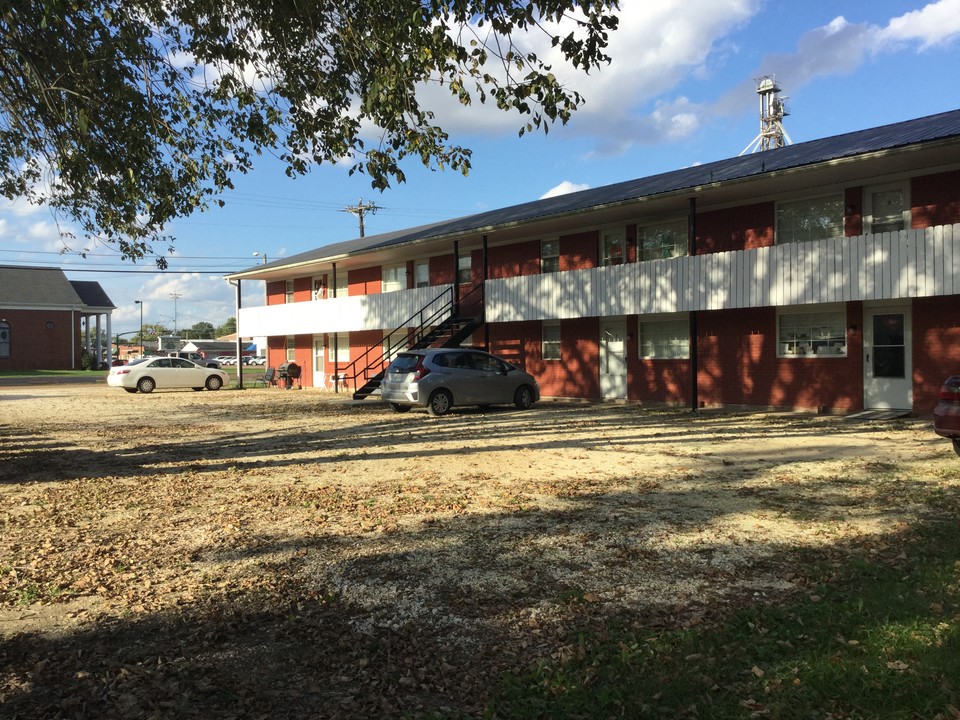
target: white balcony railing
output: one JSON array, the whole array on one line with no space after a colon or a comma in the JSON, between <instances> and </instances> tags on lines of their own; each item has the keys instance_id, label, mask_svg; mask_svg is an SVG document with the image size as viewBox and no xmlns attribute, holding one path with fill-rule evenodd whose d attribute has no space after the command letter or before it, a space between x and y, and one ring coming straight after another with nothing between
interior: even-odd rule
<instances>
[{"instance_id":1,"label":"white balcony railing","mask_svg":"<svg viewBox=\"0 0 960 720\"><path fill-rule=\"evenodd\" d=\"M238 332L243 336L272 336L347 332L366 330L391 330L397 328L442 294L450 291L452 285L442 285L378 294L342 297L320 300L244 308L240 309L238 320Z\"/></svg>"},{"instance_id":2,"label":"white balcony railing","mask_svg":"<svg viewBox=\"0 0 960 720\"><path fill-rule=\"evenodd\" d=\"M920 297L960 294L960 224L900 232L848 237L572 271L490 280L485 285L486 320L496 322L611 316Z\"/></svg>"}]
</instances>

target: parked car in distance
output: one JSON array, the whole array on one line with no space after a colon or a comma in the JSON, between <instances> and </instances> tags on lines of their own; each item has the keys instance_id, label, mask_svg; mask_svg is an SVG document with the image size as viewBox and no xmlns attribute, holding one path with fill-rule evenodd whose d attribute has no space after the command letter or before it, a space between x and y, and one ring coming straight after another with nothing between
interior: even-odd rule
<instances>
[{"instance_id":1,"label":"parked car in distance","mask_svg":"<svg viewBox=\"0 0 960 720\"><path fill-rule=\"evenodd\" d=\"M937 434L951 440L955 452L960 456L960 375L956 375L947 378L941 386L938 402L934 409L934 429Z\"/></svg>"},{"instance_id":2,"label":"parked car in distance","mask_svg":"<svg viewBox=\"0 0 960 720\"><path fill-rule=\"evenodd\" d=\"M218 359L222 365L236 365L236 356L222 356Z\"/></svg>"},{"instance_id":3,"label":"parked car in distance","mask_svg":"<svg viewBox=\"0 0 960 720\"><path fill-rule=\"evenodd\" d=\"M204 358L200 353L185 351L168 352L168 357L176 357L188 360L202 366L219 369L221 367L221 363L217 360Z\"/></svg>"},{"instance_id":4,"label":"parked car in distance","mask_svg":"<svg viewBox=\"0 0 960 720\"><path fill-rule=\"evenodd\" d=\"M397 412L406 412L413 406L425 407L432 416L445 415L453 406L470 405L482 406L513 403L517 408L527 409L540 398L539 384L531 375L500 358L483 351L459 348L432 348L421 350L401 352L388 367L381 383L381 397Z\"/></svg>"},{"instance_id":5,"label":"parked car in distance","mask_svg":"<svg viewBox=\"0 0 960 720\"><path fill-rule=\"evenodd\" d=\"M248 364L251 365L262 366L266 366L266 356L255 356L250 359Z\"/></svg>"},{"instance_id":6,"label":"parked car in distance","mask_svg":"<svg viewBox=\"0 0 960 720\"><path fill-rule=\"evenodd\" d=\"M150 357L132 361L125 365L112 368L107 378L107 385L114 387L120 387L131 393L149 393L156 389L190 388L196 391L206 390L218 390L229 381L227 374L219 368L204 367L183 358L171 357Z\"/></svg>"}]
</instances>

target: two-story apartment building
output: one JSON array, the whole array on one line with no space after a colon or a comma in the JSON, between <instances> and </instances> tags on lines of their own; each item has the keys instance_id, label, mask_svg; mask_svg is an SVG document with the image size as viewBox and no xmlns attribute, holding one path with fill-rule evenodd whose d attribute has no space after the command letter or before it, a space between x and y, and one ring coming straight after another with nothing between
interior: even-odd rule
<instances>
[{"instance_id":1,"label":"two-story apartment building","mask_svg":"<svg viewBox=\"0 0 960 720\"><path fill-rule=\"evenodd\" d=\"M943 377L960 370L960 110L761 152L429 225L331 245L237 273L230 280L266 280L268 304L239 310L240 333L269 338L268 366L294 360L302 369L302 385L356 391L383 368L381 359L416 342L473 344L503 356L539 378L544 396L681 404L690 406L743 405L849 411L865 408L899 408L930 413ZM452 319L460 321L446 332L426 333Z\"/></svg>"}]
</instances>

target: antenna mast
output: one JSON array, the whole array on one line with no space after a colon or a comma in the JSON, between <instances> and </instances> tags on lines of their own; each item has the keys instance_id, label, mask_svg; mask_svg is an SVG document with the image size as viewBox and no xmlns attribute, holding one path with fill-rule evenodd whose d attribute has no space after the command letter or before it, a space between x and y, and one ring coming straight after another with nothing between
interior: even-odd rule
<instances>
[{"instance_id":1,"label":"antenna mast","mask_svg":"<svg viewBox=\"0 0 960 720\"><path fill-rule=\"evenodd\" d=\"M754 140L740 153L740 157L749 152L755 152L784 147L793 143L782 124L783 118L789 115L785 102L786 98L779 97L781 89L770 75L759 78L756 91L760 98L760 132Z\"/></svg>"}]
</instances>

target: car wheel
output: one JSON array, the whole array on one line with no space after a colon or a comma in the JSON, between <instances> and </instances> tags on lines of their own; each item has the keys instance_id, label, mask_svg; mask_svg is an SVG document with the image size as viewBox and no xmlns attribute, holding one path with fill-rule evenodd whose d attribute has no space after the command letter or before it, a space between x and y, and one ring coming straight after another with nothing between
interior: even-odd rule
<instances>
[{"instance_id":1,"label":"car wheel","mask_svg":"<svg viewBox=\"0 0 960 720\"><path fill-rule=\"evenodd\" d=\"M221 388L223 383L221 377L214 375L210 375L207 379L205 386L208 390L215 391Z\"/></svg>"},{"instance_id":2,"label":"car wheel","mask_svg":"<svg viewBox=\"0 0 960 720\"><path fill-rule=\"evenodd\" d=\"M533 394L531 388L527 385L522 385L515 391L514 402L515 406L519 409L525 410L530 408L533 403Z\"/></svg>"},{"instance_id":3,"label":"car wheel","mask_svg":"<svg viewBox=\"0 0 960 720\"><path fill-rule=\"evenodd\" d=\"M394 412L399 413L404 413L409 411L411 406L397 403L392 403L391 401L390 406Z\"/></svg>"},{"instance_id":4,"label":"car wheel","mask_svg":"<svg viewBox=\"0 0 960 720\"><path fill-rule=\"evenodd\" d=\"M955 452L960 457L960 438L952 438L952 445Z\"/></svg>"},{"instance_id":5,"label":"car wheel","mask_svg":"<svg viewBox=\"0 0 960 720\"><path fill-rule=\"evenodd\" d=\"M156 386L155 382L152 378L148 377L144 377L139 380L137 384L137 388L140 392L145 393L150 393L154 390Z\"/></svg>"},{"instance_id":6,"label":"car wheel","mask_svg":"<svg viewBox=\"0 0 960 720\"><path fill-rule=\"evenodd\" d=\"M133 394L137 392L137 388L124 388L125 391L129 393Z\"/></svg>"},{"instance_id":7,"label":"car wheel","mask_svg":"<svg viewBox=\"0 0 960 720\"><path fill-rule=\"evenodd\" d=\"M445 390L436 390L430 398L427 408L430 415L436 417L442 416L449 411L453 404L453 399L450 393Z\"/></svg>"}]
</instances>

